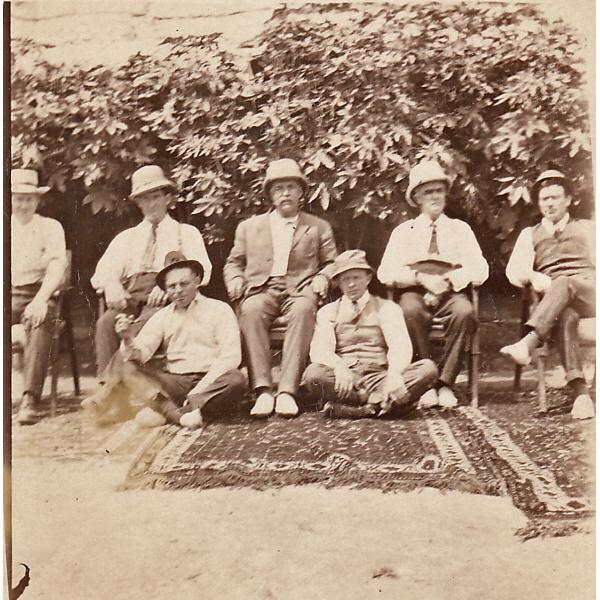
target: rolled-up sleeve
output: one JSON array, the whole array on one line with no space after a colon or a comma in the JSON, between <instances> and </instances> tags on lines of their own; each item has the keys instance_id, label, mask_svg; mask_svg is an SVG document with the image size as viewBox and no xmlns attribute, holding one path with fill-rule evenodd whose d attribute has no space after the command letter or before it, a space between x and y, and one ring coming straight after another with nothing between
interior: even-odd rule
<instances>
[{"instance_id":1,"label":"rolled-up sleeve","mask_svg":"<svg viewBox=\"0 0 600 600\"><path fill-rule=\"evenodd\" d=\"M67 264L66 247L64 231L62 225L57 221L53 219L48 219L46 224L47 228L45 233L46 235L44 255L44 267L47 268L51 263L55 263L59 267L66 269Z\"/></svg>"},{"instance_id":2,"label":"rolled-up sleeve","mask_svg":"<svg viewBox=\"0 0 600 600\"><path fill-rule=\"evenodd\" d=\"M533 247L532 232L532 228L527 228L522 231L517 239L506 268L506 274L511 284L518 287L522 287L531 282L534 272L535 252Z\"/></svg>"},{"instance_id":3,"label":"rolled-up sleeve","mask_svg":"<svg viewBox=\"0 0 600 600\"><path fill-rule=\"evenodd\" d=\"M477 286L483 284L487 279L489 275L489 266L483 255L478 242L471 228L467 223L460 221L456 221L458 228L456 234L461 241L461 254L460 261L461 267L449 273L448 276L452 284L454 291L459 291L463 289L468 285L472 283Z\"/></svg>"},{"instance_id":4,"label":"rolled-up sleeve","mask_svg":"<svg viewBox=\"0 0 600 600\"><path fill-rule=\"evenodd\" d=\"M334 328L333 317L335 309L334 304L329 304L318 311L316 319L315 329L311 343L309 353L311 362L324 365L334 369L343 363L343 359L336 354L336 337Z\"/></svg>"},{"instance_id":5,"label":"rolled-up sleeve","mask_svg":"<svg viewBox=\"0 0 600 600\"><path fill-rule=\"evenodd\" d=\"M97 290L105 288L108 283L121 280L125 274L126 261L130 251L129 231L127 230L118 234L110 243L108 247L98 263L94 274L91 279L92 286Z\"/></svg>"},{"instance_id":6,"label":"rolled-up sleeve","mask_svg":"<svg viewBox=\"0 0 600 600\"><path fill-rule=\"evenodd\" d=\"M165 329L165 322L171 311L170 306L160 310L152 316L144 325L132 342L132 349L128 348L122 341L120 350L125 360L130 360L135 352L135 358L143 364L152 358L163 342Z\"/></svg>"}]
</instances>

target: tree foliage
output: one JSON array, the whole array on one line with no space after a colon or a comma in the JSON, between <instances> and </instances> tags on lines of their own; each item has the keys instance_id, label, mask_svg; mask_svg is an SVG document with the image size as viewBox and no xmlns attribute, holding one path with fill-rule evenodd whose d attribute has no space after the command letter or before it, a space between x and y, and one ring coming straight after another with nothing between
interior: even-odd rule
<instances>
[{"instance_id":1,"label":"tree foliage","mask_svg":"<svg viewBox=\"0 0 600 600\"><path fill-rule=\"evenodd\" d=\"M276 11L261 38L261 52L246 72L219 48L218 35L167 39L154 56L137 54L115 71L100 66L89 70L50 65L30 39L13 44L12 102L13 162L36 166L49 176L51 185L62 192L75 181L84 184L92 210L123 210L133 169L155 161L171 172L180 189L180 200L203 229L208 242L221 240L237 221L263 208L260 186L268 160L285 156L297 158L311 179L308 209L325 213L334 223L342 247L357 244L351 225L359 217L388 228L412 215L404 199L409 167L422 157L437 157L455 178L450 209L472 223L483 240L487 256L495 260L509 253L518 230L532 219L536 211L528 190L536 175L544 168L559 167L574 181L575 199L591 207L592 192L589 118L584 93L584 68L577 39L563 22L550 22L532 6L477 5L313 5Z\"/></svg>"}]
</instances>

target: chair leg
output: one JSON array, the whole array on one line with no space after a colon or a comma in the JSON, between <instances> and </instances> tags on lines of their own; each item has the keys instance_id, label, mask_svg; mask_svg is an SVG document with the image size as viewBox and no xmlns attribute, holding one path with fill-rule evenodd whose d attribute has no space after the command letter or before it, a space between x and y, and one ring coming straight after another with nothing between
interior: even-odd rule
<instances>
[{"instance_id":1,"label":"chair leg","mask_svg":"<svg viewBox=\"0 0 600 600\"><path fill-rule=\"evenodd\" d=\"M521 391L521 384L522 366L520 365L515 365L514 377L513 386L513 392L517 393Z\"/></svg>"},{"instance_id":2,"label":"chair leg","mask_svg":"<svg viewBox=\"0 0 600 600\"><path fill-rule=\"evenodd\" d=\"M546 386L545 377L545 353L543 349L537 352L536 360L538 383L538 407L540 412L543 413L547 412Z\"/></svg>"},{"instance_id":3,"label":"chair leg","mask_svg":"<svg viewBox=\"0 0 600 600\"><path fill-rule=\"evenodd\" d=\"M52 417L56 416L57 408L57 388L59 373L59 335L53 335L51 348L50 359L51 380L50 413ZM60 326L58 320L54 328L56 329Z\"/></svg>"},{"instance_id":4,"label":"chair leg","mask_svg":"<svg viewBox=\"0 0 600 600\"><path fill-rule=\"evenodd\" d=\"M79 367L76 350L71 314L69 301L66 295L63 301L63 317L65 325L65 332L68 349L70 357L71 369L74 386L75 396L81 396L80 386Z\"/></svg>"},{"instance_id":5,"label":"chair leg","mask_svg":"<svg viewBox=\"0 0 600 600\"><path fill-rule=\"evenodd\" d=\"M471 356L471 371L470 375L471 395L471 406L474 408L478 408L479 396L478 397L479 377L479 353L473 353Z\"/></svg>"}]
</instances>

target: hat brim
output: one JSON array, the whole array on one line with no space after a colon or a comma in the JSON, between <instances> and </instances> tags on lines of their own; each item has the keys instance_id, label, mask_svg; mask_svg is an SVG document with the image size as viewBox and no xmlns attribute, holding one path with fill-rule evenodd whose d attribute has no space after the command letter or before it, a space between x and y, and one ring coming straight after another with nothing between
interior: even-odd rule
<instances>
[{"instance_id":1,"label":"hat brim","mask_svg":"<svg viewBox=\"0 0 600 600\"><path fill-rule=\"evenodd\" d=\"M159 189L168 188L173 190L177 189L175 183L167 179L159 180L145 185L137 189L130 194L130 199L134 199L145 193Z\"/></svg>"},{"instance_id":2,"label":"hat brim","mask_svg":"<svg viewBox=\"0 0 600 600\"><path fill-rule=\"evenodd\" d=\"M286 176L273 179L263 183L263 193L266 198L269 199L269 189L271 185L277 181L280 181L286 179L291 179L299 182L303 188L304 196L306 196L308 192L309 187L308 180L297 176Z\"/></svg>"},{"instance_id":3,"label":"hat brim","mask_svg":"<svg viewBox=\"0 0 600 600\"><path fill-rule=\"evenodd\" d=\"M165 284L166 275L172 270L179 268L189 268L202 280L204 273L204 268L197 260L183 260L171 264L163 268L156 276L156 284L164 291L166 291Z\"/></svg>"},{"instance_id":4,"label":"hat brim","mask_svg":"<svg viewBox=\"0 0 600 600\"><path fill-rule=\"evenodd\" d=\"M374 275L374 269L370 265L358 264L350 264L346 266L341 267L334 271L331 277L332 281L337 277L342 274L350 270L356 269L360 269L365 270Z\"/></svg>"},{"instance_id":5,"label":"hat brim","mask_svg":"<svg viewBox=\"0 0 600 600\"><path fill-rule=\"evenodd\" d=\"M441 177L423 181L415 185L409 185L406 191L405 197L408 205L417 209L418 205L412 197L413 192L420 186L428 183L432 183L438 181L442 182L446 184L447 190L449 190L451 186L451 182L449 178L444 178Z\"/></svg>"},{"instance_id":6,"label":"hat brim","mask_svg":"<svg viewBox=\"0 0 600 600\"><path fill-rule=\"evenodd\" d=\"M48 186L37 187L31 186L21 186L17 185L12 187L11 188L11 193L32 194L43 195L47 193L51 188Z\"/></svg>"}]
</instances>

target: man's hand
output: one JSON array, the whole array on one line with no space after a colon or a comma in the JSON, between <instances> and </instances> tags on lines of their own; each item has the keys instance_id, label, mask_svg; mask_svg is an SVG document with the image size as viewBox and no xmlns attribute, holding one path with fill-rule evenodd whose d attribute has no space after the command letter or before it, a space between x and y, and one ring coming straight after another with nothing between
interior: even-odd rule
<instances>
[{"instance_id":1,"label":"man's hand","mask_svg":"<svg viewBox=\"0 0 600 600\"><path fill-rule=\"evenodd\" d=\"M540 272L534 272L531 281L532 286L534 290L538 293L546 293L550 287L553 280L548 276Z\"/></svg>"},{"instance_id":2,"label":"man's hand","mask_svg":"<svg viewBox=\"0 0 600 600\"><path fill-rule=\"evenodd\" d=\"M118 311L124 311L127 305L127 301L130 297L130 295L119 282L117 282L106 286L104 290L105 301L108 308Z\"/></svg>"},{"instance_id":3,"label":"man's hand","mask_svg":"<svg viewBox=\"0 0 600 600\"><path fill-rule=\"evenodd\" d=\"M451 283L442 276L433 274L419 273L418 278L418 283L424 287L434 295L439 296L449 290Z\"/></svg>"},{"instance_id":4,"label":"man's hand","mask_svg":"<svg viewBox=\"0 0 600 600\"><path fill-rule=\"evenodd\" d=\"M335 391L341 399L345 399L352 392L354 385L354 375L350 369L344 365L340 365L334 369L335 381Z\"/></svg>"},{"instance_id":5,"label":"man's hand","mask_svg":"<svg viewBox=\"0 0 600 600\"><path fill-rule=\"evenodd\" d=\"M132 316L121 313L116 316L115 323L115 331L121 339L128 339L131 337L129 333L129 329L134 320Z\"/></svg>"},{"instance_id":6,"label":"man's hand","mask_svg":"<svg viewBox=\"0 0 600 600\"><path fill-rule=\"evenodd\" d=\"M401 375L393 374L388 371L383 387L383 391L391 401L397 402L401 402L408 392L404 381Z\"/></svg>"},{"instance_id":7,"label":"man's hand","mask_svg":"<svg viewBox=\"0 0 600 600\"><path fill-rule=\"evenodd\" d=\"M321 298L325 299L328 290L329 284L328 279L323 275L316 275L312 281L311 288L314 293Z\"/></svg>"},{"instance_id":8,"label":"man's hand","mask_svg":"<svg viewBox=\"0 0 600 600\"><path fill-rule=\"evenodd\" d=\"M158 286L154 286L149 295L147 301L147 305L153 307L158 307L163 306L166 302L167 298L167 294Z\"/></svg>"},{"instance_id":9,"label":"man's hand","mask_svg":"<svg viewBox=\"0 0 600 600\"><path fill-rule=\"evenodd\" d=\"M36 296L32 300L26 307L24 311L23 320L29 325L34 328L39 327L44 321L46 317L48 309L48 302L41 299Z\"/></svg>"},{"instance_id":10,"label":"man's hand","mask_svg":"<svg viewBox=\"0 0 600 600\"><path fill-rule=\"evenodd\" d=\"M234 301L239 299L242 295L244 290L245 284L245 280L241 277L236 277L231 281L228 292L229 292L230 299Z\"/></svg>"}]
</instances>

